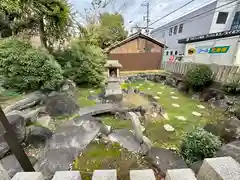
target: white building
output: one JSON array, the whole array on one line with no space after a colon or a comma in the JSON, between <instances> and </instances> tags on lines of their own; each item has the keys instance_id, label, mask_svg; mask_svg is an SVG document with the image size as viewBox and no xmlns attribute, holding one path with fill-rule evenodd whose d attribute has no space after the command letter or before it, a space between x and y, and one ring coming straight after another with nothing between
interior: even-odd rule
<instances>
[{"instance_id":1,"label":"white building","mask_svg":"<svg viewBox=\"0 0 240 180\"><path fill-rule=\"evenodd\" d=\"M178 41L192 37L206 35L210 36L213 33L232 30L240 29L240 0L217 0L210 3L199 9L189 13L164 25L160 27L155 29L151 32L151 36L160 41L165 43L168 47L165 51L165 56L178 56L183 54L188 57L188 50L192 48L196 48L199 46L204 46L209 48L213 48L216 46L229 46L230 49L225 53L225 57L221 56L222 60L218 61L218 63L223 64L239 64L238 60L232 60L238 53L238 41L240 33L232 33L230 37L222 37L221 40L216 39L209 40L205 40L209 42L200 41L202 42L200 43L189 41L182 43L178 43ZM185 60L198 62L201 61L197 58L193 59L194 54L189 57L183 59ZM211 63L216 62L214 58L210 61L206 60L205 63ZM227 56L230 60L223 60ZM216 59L218 59L217 55L213 53ZM218 38L221 36L212 35ZM191 42L191 46L187 44Z\"/></svg>"}]
</instances>

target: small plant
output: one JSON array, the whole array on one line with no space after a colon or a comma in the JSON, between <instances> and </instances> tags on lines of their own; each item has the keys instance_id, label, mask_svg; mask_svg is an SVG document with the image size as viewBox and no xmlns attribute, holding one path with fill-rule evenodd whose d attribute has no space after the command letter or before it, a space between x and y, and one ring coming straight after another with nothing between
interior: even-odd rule
<instances>
[{"instance_id":1,"label":"small plant","mask_svg":"<svg viewBox=\"0 0 240 180\"><path fill-rule=\"evenodd\" d=\"M212 80L212 72L210 68L206 65L198 65L197 67L189 70L188 71L186 75L186 80L189 85L195 90L199 90L208 85L211 84Z\"/></svg>"},{"instance_id":2,"label":"small plant","mask_svg":"<svg viewBox=\"0 0 240 180\"><path fill-rule=\"evenodd\" d=\"M230 83L224 84L222 87L222 89L226 92L230 94L239 94L240 92L240 86L239 79L238 81L234 81Z\"/></svg>"},{"instance_id":3,"label":"small plant","mask_svg":"<svg viewBox=\"0 0 240 180\"><path fill-rule=\"evenodd\" d=\"M216 152L221 146L221 142L219 137L214 135L213 134L208 132L201 128L196 128L195 131L188 133L187 133L182 142L180 148L180 152L181 154L184 158L187 164L190 164L199 160L203 160L205 158L210 158L214 157Z\"/></svg>"}]
</instances>

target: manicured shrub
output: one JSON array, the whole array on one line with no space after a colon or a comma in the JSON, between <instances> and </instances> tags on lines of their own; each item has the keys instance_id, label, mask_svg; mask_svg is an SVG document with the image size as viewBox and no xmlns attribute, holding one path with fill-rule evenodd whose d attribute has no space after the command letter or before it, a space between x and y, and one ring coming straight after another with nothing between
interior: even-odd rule
<instances>
[{"instance_id":1,"label":"manicured shrub","mask_svg":"<svg viewBox=\"0 0 240 180\"><path fill-rule=\"evenodd\" d=\"M106 57L103 53L101 49L99 47L88 44L83 43L80 41L75 41L69 48L57 53L56 56L57 61L61 64L64 70L64 76L72 80L79 85L100 85L104 78L104 65L106 62Z\"/></svg>"},{"instance_id":2,"label":"manicured shrub","mask_svg":"<svg viewBox=\"0 0 240 180\"><path fill-rule=\"evenodd\" d=\"M196 128L195 131L191 132L186 134L181 144L180 148L180 152L181 154L184 158L188 165L199 160L203 160L205 158L210 158L214 157L216 152L221 146L221 142L219 137L214 135L213 134L208 132L201 128Z\"/></svg>"},{"instance_id":3,"label":"manicured shrub","mask_svg":"<svg viewBox=\"0 0 240 180\"><path fill-rule=\"evenodd\" d=\"M186 75L186 80L189 85L195 90L199 90L208 85L212 82L212 72L210 68L206 65L198 65L197 67L189 70Z\"/></svg>"},{"instance_id":4,"label":"manicured shrub","mask_svg":"<svg viewBox=\"0 0 240 180\"><path fill-rule=\"evenodd\" d=\"M57 88L63 79L61 68L59 64L55 61L53 57L46 52L42 50L38 50L33 48L29 42L20 39L14 38L5 39L0 41L0 76L3 76L4 79L3 84L4 87L10 89L15 89L23 92L41 89L44 90L53 90Z\"/></svg>"}]
</instances>

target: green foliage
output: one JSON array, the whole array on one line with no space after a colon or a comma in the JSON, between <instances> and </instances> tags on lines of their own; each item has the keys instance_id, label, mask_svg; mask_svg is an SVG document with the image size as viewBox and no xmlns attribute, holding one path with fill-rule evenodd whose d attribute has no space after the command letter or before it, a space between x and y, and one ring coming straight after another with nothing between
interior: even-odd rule
<instances>
[{"instance_id":1,"label":"green foliage","mask_svg":"<svg viewBox=\"0 0 240 180\"><path fill-rule=\"evenodd\" d=\"M238 81L234 81L230 83L224 84L222 87L222 89L226 92L230 94L239 94L240 92L240 86L239 79Z\"/></svg>"},{"instance_id":2,"label":"green foliage","mask_svg":"<svg viewBox=\"0 0 240 180\"><path fill-rule=\"evenodd\" d=\"M127 37L127 33L124 28L124 20L121 14L117 14L103 13L100 17L99 37L99 46L103 49L107 48L108 47L114 43L119 42L123 40Z\"/></svg>"},{"instance_id":3,"label":"green foliage","mask_svg":"<svg viewBox=\"0 0 240 180\"><path fill-rule=\"evenodd\" d=\"M208 132L201 128L196 128L196 130L192 132L186 134L183 140L180 148L180 152L181 154L184 158L187 163L190 164L199 160L203 160L205 158L210 158L214 157L217 150L221 147L221 143L220 138Z\"/></svg>"},{"instance_id":4,"label":"green foliage","mask_svg":"<svg viewBox=\"0 0 240 180\"><path fill-rule=\"evenodd\" d=\"M3 86L12 89L16 89L20 91L28 91L41 89L46 90L53 90L58 87L59 83L63 78L61 68L59 64L55 61L53 57L46 52L32 48L31 44L26 41L14 38L5 39L0 41L0 73L4 78L4 82Z\"/></svg>"},{"instance_id":5,"label":"green foliage","mask_svg":"<svg viewBox=\"0 0 240 180\"><path fill-rule=\"evenodd\" d=\"M72 20L71 8L66 0L33 0L29 1L21 0L1 0L0 9L0 31L3 37L8 37L14 35L30 35L36 34L40 36L42 45L49 50L49 51L53 49L53 45L62 45L66 39L70 36L70 27Z\"/></svg>"},{"instance_id":6,"label":"green foliage","mask_svg":"<svg viewBox=\"0 0 240 180\"><path fill-rule=\"evenodd\" d=\"M206 65L198 65L197 67L189 70L188 71L186 75L186 80L189 85L195 90L198 90L208 85L212 82L212 72L210 68Z\"/></svg>"},{"instance_id":7,"label":"green foliage","mask_svg":"<svg viewBox=\"0 0 240 180\"><path fill-rule=\"evenodd\" d=\"M57 61L61 64L64 69L64 76L70 79L71 79L79 85L100 85L104 78L103 71L104 73L104 65L106 61L106 56L105 56L100 48L96 46L88 44L83 43L80 41L76 41L72 43L71 47L65 50L57 55Z\"/></svg>"}]
</instances>

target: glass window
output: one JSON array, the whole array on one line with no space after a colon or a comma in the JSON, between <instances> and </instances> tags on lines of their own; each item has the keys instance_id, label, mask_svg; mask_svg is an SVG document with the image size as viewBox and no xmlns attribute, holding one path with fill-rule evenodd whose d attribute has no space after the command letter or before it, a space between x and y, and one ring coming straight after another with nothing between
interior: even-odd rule
<instances>
[{"instance_id":1,"label":"glass window","mask_svg":"<svg viewBox=\"0 0 240 180\"><path fill-rule=\"evenodd\" d=\"M173 28L170 28L169 32L169 36L172 36Z\"/></svg>"},{"instance_id":2,"label":"glass window","mask_svg":"<svg viewBox=\"0 0 240 180\"><path fill-rule=\"evenodd\" d=\"M168 56L169 55L169 51L166 51L166 55Z\"/></svg>"},{"instance_id":3,"label":"glass window","mask_svg":"<svg viewBox=\"0 0 240 180\"><path fill-rule=\"evenodd\" d=\"M240 29L240 11L239 11L235 13L234 19L232 25L231 30Z\"/></svg>"},{"instance_id":4,"label":"glass window","mask_svg":"<svg viewBox=\"0 0 240 180\"><path fill-rule=\"evenodd\" d=\"M225 24L228 16L228 12L219 12L218 17L216 23L219 24Z\"/></svg>"},{"instance_id":5,"label":"glass window","mask_svg":"<svg viewBox=\"0 0 240 180\"><path fill-rule=\"evenodd\" d=\"M171 50L170 55L173 55L173 51L172 52Z\"/></svg>"},{"instance_id":6,"label":"glass window","mask_svg":"<svg viewBox=\"0 0 240 180\"><path fill-rule=\"evenodd\" d=\"M178 26L175 26L174 29L174 34L178 34L177 33Z\"/></svg>"},{"instance_id":7,"label":"glass window","mask_svg":"<svg viewBox=\"0 0 240 180\"><path fill-rule=\"evenodd\" d=\"M183 29L183 24L181 24L179 25L179 29L178 33L182 33Z\"/></svg>"},{"instance_id":8,"label":"glass window","mask_svg":"<svg viewBox=\"0 0 240 180\"><path fill-rule=\"evenodd\" d=\"M179 54L178 53L178 51L175 51L175 55Z\"/></svg>"}]
</instances>

